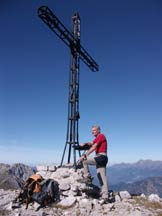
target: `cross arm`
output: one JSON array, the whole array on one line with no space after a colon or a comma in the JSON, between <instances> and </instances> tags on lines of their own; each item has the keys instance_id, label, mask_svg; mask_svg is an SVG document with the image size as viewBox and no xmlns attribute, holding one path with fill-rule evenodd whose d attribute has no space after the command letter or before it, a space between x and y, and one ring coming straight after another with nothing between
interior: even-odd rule
<instances>
[{"instance_id":1,"label":"cross arm","mask_svg":"<svg viewBox=\"0 0 162 216\"><path fill-rule=\"evenodd\" d=\"M40 6L42 7L38 8L38 15L47 26L63 41L68 47L72 48L72 47L76 49L79 54L81 60L94 72L99 70L98 64L95 61L88 53L79 43L79 47L78 45L78 41L74 38L73 32L72 34L64 25L53 13L47 6Z\"/></svg>"}]
</instances>

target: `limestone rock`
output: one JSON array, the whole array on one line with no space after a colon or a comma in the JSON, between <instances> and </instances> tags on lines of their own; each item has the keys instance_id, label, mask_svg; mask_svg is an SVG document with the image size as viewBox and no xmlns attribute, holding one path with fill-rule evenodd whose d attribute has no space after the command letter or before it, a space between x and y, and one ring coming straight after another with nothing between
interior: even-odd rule
<instances>
[{"instance_id":1,"label":"limestone rock","mask_svg":"<svg viewBox=\"0 0 162 216\"><path fill-rule=\"evenodd\" d=\"M63 208L67 208L71 207L75 204L76 200L76 198L74 197L70 197L66 198L60 201L57 205L59 207Z\"/></svg>"},{"instance_id":2,"label":"limestone rock","mask_svg":"<svg viewBox=\"0 0 162 216\"><path fill-rule=\"evenodd\" d=\"M125 199L130 199L131 197L131 196L128 191L120 191L119 194L122 200Z\"/></svg>"},{"instance_id":3,"label":"limestone rock","mask_svg":"<svg viewBox=\"0 0 162 216\"><path fill-rule=\"evenodd\" d=\"M148 196L148 200L152 202L160 202L160 197L156 194L152 194Z\"/></svg>"},{"instance_id":4,"label":"limestone rock","mask_svg":"<svg viewBox=\"0 0 162 216\"><path fill-rule=\"evenodd\" d=\"M38 172L41 171L48 171L48 166L46 165L37 165L36 168Z\"/></svg>"},{"instance_id":5,"label":"limestone rock","mask_svg":"<svg viewBox=\"0 0 162 216\"><path fill-rule=\"evenodd\" d=\"M49 165L48 167L48 171L53 172L55 172L57 168L56 165Z\"/></svg>"},{"instance_id":6,"label":"limestone rock","mask_svg":"<svg viewBox=\"0 0 162 216\"><path fill-rule=\"evenodd\" d=\"M60 190L65 191L69 190L70 189L70 185L67 183L63 183L59 184L59 186Z\"/></svg>"}]
</instances>

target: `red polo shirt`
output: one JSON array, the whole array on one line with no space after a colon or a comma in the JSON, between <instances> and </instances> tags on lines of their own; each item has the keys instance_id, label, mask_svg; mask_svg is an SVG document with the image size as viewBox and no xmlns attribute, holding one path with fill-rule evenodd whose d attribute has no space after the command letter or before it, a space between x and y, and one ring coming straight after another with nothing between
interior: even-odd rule
<instances>
[{"instance_id":1,"label":"red polo shirt","mask_svg":"<svg viewBox=\"0 0 162 216\"><path fill-rule=\"evenodd\" d=\"M103 135L105 134L98 134L96 138L93 140L93 144L97 143L95 144L97 144L96 153L96 154L101 153L107 153L107 141L105 136Z\"/></svg>"}]
</instances>

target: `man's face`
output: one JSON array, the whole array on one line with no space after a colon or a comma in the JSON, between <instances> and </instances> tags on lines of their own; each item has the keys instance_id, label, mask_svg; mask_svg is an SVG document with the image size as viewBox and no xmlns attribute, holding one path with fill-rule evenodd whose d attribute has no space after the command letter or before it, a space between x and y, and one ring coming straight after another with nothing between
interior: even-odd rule
<instances>
[{"instance_id":1,"label":"man's face","mask_svg":"<svg viewBox=\"0 0 162 216\"><path fill-rule=\"evenodd\" d=\"M94 127L92 129L92 133L95 137L96 136L100 133L100 130L98 128Z\"/></svg>"}]
</instances>

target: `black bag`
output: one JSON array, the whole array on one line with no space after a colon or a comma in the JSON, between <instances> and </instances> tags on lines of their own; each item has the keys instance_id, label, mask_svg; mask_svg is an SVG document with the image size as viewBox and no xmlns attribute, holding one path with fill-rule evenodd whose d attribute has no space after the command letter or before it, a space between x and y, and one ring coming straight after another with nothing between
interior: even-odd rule
<instances>
[{"instance_id":1,"label":"black bag","mask_svg":"<svg viewBox=\"0 0 162 216\"><path fill-rule=\"evenodd\" d=\"M32 200L37 202L38 203L42 206L44 206L50 203L55 202L60 200L59 193L59 189L58 182L54 181L56 180L50 179L45 179L47 180L43 180L40 184L40 191L38 192L33 193L32 198Z\"/></svg>"},{"instance_id":2,"label":"black bag","mask_svg":"<svg viewBox=\"0 0 162 216\"><path fill-rule=\"evenodd\" d=\"M100 155L98 156L97 156L94 158L96 162L96 166L97 168L106 167L107 161L108 163L108 159L107 155Z\"/></svg>"}]
</instances>

